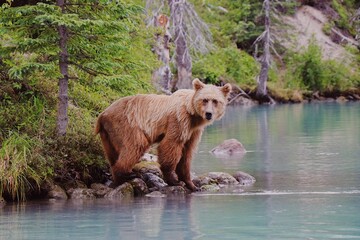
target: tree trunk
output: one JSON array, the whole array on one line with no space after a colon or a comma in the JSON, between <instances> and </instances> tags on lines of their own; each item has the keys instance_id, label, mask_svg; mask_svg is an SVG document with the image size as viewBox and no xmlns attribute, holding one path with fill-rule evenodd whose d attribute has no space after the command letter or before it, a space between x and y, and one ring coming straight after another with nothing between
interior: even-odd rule
<instances>
[{"instance_id":1,"label":"tree trunk","mask_svg":"<svg viewBox=\"0 0 360 240\"><path fill-rule=\"evenodd\" d=\"M264 52L261 61L261 69L259 77L257 83L258 83L257 88L257 93L256 91L257 98L261 99L264 98L268 98L267 95L267 84L268 74L270 63L270 15L269 17L270 11L270 0L264 0L265 20L265 33L263 41L264 41Z\"/></svg>"},{"instance_id":2,"label":"tree trunk","mask_svg":"<svg viewBox=\"0 0 360 240\"><path fill-rule=\"evenodd\" d=\"M170 94L171 71L170 66L170 50L169 43L171 38L169 30L169 20L167 16L163 15L159 15L156 19L155 26L158 27L162 27L165 33L156 35L156 45L154 48L155 53L157 54L158 58L163 64L160 68L154 71L153 76L153 81L159 90L163 91Z\"/></svg>"},{"instance_id":3,"label":"tree trunk","mask_svg":"<svg viewBox=\"0 0 360 240\"><path fill-rule=\"evenodd\" d=\"M67 49L68 31L65 25L58 26L59 40L60 53L59 54L59 64L60 72L62 76L59 80L58 110L57 119L57 132L58 136L62 136L66 134L66 130L68 122L68 116L67 112L68 106L68 79L69 81L68 72L68 54ZM61 9L64 14L65 8L65 0L57 0L57 4Z\"/></svg>"},{"instance_id":4,"label":"tree trunk","mask_svg":"<svg viewBox=\"0 0 360 240\"><path fill-rule=\"evenodd\" d=\"M188 48L186 41L186 32L183 14L184 12L183 7L184 9L184 0L170 0L168 1L170 8L172 21L174 26L174 42L176 47L175 51L177 56L175 57L177 69L178 74L177 75L176 88L180 89L187 88L192 88L191 80L192 60Z\"/></svg>"}]
</instances>

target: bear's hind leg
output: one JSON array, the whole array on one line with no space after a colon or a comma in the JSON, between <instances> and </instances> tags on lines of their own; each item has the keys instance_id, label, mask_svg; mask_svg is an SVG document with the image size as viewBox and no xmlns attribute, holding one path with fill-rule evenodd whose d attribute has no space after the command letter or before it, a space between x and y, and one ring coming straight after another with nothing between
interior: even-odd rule
<instances>
[{"instance_id":1,"label":"bear's hind leg","mask_svg":"<svg viewBox=\"0 0 360 240\"><path fill-rule=\"evenodd\" d=\"M121 149L120 152L118 159L111 167L113 179L116 186L137 177L137 176L132 170L133 166L138 162L145 152L145 150L143 151L139 149Z\"/></svg>"},{"instance_id":2,"label":"bear's hind leg","mask_svg":"<svg viewBox=\"0 0 360 240\"><path fill-rule=\"evenodd\" d=\"M139 162L140 159L144 154L150 145L148 141L145 136L139 138L139 133L137 137L129 137L124 145L120 148L120 152L117 161L111 166L113 178L115 185L119 185L123 183L138 176L131 170L135 164Z\"/></svg>"},{"instance_id":3,"label":"bear's hind leg","mask_svg":"<svg viewBox=\"0 0 360 240\"><path fill-rule=\"evenodd\" d=\"M119 153L115 148L111 142L108 134L105 130L101 130L103 131L100 131L100 136L102 141L103 147L106 157L111 165L113 165L116 161L119 155Z\"/></svg>"}]
</instances>

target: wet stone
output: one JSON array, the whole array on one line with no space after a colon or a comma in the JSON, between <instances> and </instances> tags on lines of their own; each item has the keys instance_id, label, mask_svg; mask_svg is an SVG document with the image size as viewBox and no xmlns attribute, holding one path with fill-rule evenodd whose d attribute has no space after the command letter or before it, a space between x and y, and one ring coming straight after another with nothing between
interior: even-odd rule
<instances>
[{"instance_id":1,"label":"wet stone","mask_svg":"<svg viewBox=\"0 0 360 240\"><path fill-rule=\"evenodd\" d=\"M51 189L48 193L47 195L49 199L65 200L69 198L68 197L64 189L57 185L53 185Z\"/></svg>"},{"instance_id":2,"label":"wet stone","mask_svg":"<svg viewBox=\"0 0 360 240\"><path fill-rule=\"evenodd\" d=\"M94 183L89 187L94 190L94 194L97 198L101 198L105 196L106 194L112 190L113 189L103 184L98 183Z\"/></svg>"},{"instance_id":3,"label":"wet stone","mask_svg":"<svg viewBox=\"0 0 360 240\"><path fill-rule=\"evenodd\" d=\"M123 184L114 189L107 193L104 197L110 199L119 199L129 197L133 197L134 195L134 190L131 184L127 182Z\"/></svg>"},{"instance_id":4,"label":"wet stone","mask_svg":"<svg viewBox=\"0 0 360 240\"><path fill-rule=\"evenodd\" d=\"M68 190L68 192L70 196L71 199L84 199L82 200L89 199L95 199L96 197L94 193L95 191L93 189L83 188L75 188L77 189L72 189Z\"/></svg>"},{"instance_id":5,"label":"wet stone","mask_svg":"<svg viewBox=\"0 0 360 240\"><path fill-rule=\"evenodd\" d=\"M143 179L147 185L150 189L161 189L167 185L163 179L156 175L152 173L146 173L142 175Z\"/></svg>"},{"instance_id":6,"label":"wet stone","mask_svg":"<svg viewBox=\"0 0 360 240\"><path fill-rule=\"evenodd\" d=\"M149 189L145 182L141 179L140 178L137 178L133 179L129 182L132 186L134 190L134 195L137 196L141 196L146 194L149 193Z\"/></svg>"},{"instance_id":7,"label":"wet stone","mask_svg":"<svg viewBox=\"0 0 360 240\"><path fill-rule=\"evenodd\" d=\"M212 179L218 183L218 184L233 185L240 183L232 176L228 173L222 172L209 172L206 176Z\"/></svg>"},{"instance_id":8,"label":"wet stone","mask_svg":"<svg viewBox=\"0 0 360 240\"><path fill-rule=\"evenodd\" d=\"M203 187L201 186L208 185L217 184L217 181L207 176L199 176L197 177L196 177L192 180L194 184L198 187Z\"/></svg>"},{"instance_id":9,"label":"wet stone","mask_svg":"<svg viewBox=\"0 0 360 240\"><path fill-rule=\"evenodd\" d=\"M247 173L241 171L237 171L233 176L239 183L241 185L245 186L249 186L253 185L256 181L256 179L254 177Z\"/></svg>"},{"instance_id":10,"label":"wet stone","mask_svg":"<svg viewBox=\"0 0 360 240\"><path fill-rule=\"evenodd\" d=\"M230 139L226 140L222 143L210 151L213 155L220 157L227 157L240 156L245 154L246 153L246 149L244 147L238 140L234 139Z\"/></svg>"},{"instance_id":11,"label":"wet stone","mask_svg":"<svg viewBox=\"0 0 360 240\"><path fill-rule=\"evenodd\" d=\"M214 185L215 184L211 185L204 185L200 187L200 191L203 192L216 192L220 191L220 187L218 185Z\"/></svg>"}]
</instances>

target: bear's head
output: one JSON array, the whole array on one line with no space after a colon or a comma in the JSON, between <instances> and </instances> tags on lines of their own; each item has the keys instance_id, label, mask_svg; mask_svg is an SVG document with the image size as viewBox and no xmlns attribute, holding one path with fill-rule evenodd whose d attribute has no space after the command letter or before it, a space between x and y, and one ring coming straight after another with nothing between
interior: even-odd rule
<instances>
[{"instance_id":1,"label":"bear's head","mask_svg":"<svg viewBox=\"0 0 360 240\"><path fill-rule=\"evenodd\" d=\"M193 104L195 112L205 120L210 123L221 118L224 115L228 96L231 90L231 85L228 83L221 87L216 86L202 83L199 79L193 79L193 87L195 91L193 98Z\"/></svg>"}]
</instances>

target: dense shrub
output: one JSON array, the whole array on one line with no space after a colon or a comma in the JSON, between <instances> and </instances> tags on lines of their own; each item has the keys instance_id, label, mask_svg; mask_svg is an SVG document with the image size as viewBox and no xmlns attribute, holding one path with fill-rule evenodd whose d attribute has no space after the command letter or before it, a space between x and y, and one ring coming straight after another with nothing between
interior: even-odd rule
<instances>
[{"instance_id":1,"label":"dense shrub","mask_svg":"<svg viewBox=\"0 0 360 240\"><path fill-rule=\"evenodd\" d=\"M239 84L252 84L256 83L255 78L259 71L259 67L257 63L254 58L249 55L245 52L231 47L226 48L220 48L213 52L209 54L204 56L199 60L194 63L193 70L193 75L200 78L205 80L207 82L215 84L222 80L230 81L235 82Z\"/></svg>"},{"instance_id":2,"label":"dense shrub","mask_svg":"<svg viewBox=\"0 0 360 240\"><path fill-rule=\"evenodd\" d=\"M287 63L288 67L286 77L287 87L305 89L314 91L337 90L343 90L350 87L358 85L359 77L360 73L357 64L353 66L333 60L322 60L321 49L313 40L304 52L291 54L287 59Z\"/></svg>"}]
</instances>

